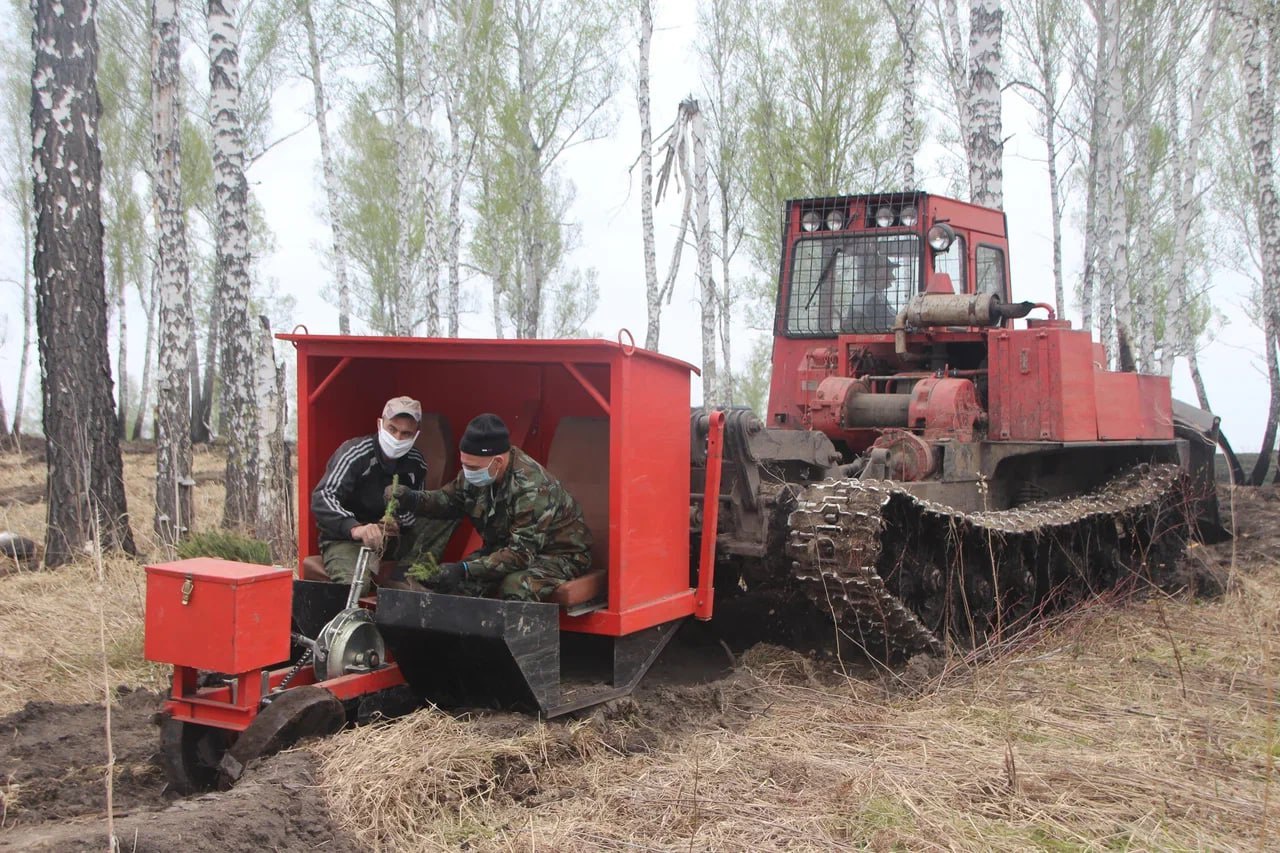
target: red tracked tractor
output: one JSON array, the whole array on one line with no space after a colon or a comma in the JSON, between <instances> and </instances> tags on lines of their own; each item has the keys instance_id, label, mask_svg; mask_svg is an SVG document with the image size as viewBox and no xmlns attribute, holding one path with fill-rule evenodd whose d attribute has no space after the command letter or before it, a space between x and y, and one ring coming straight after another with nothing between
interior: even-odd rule
<instances>
[{"instance_id":1,"label":"red tracked tractor","mask_svg":"<svg viewBox=\"0 0 1280 853\"><path fill-rule=\"evenodd\" d=\"M893 659L996 638L1052 605L1132 577L1166 583L1196 524L1215 530L1217 507L1212 488L1217 419L1172 401L1167 378L1107 371L1101 346L1041 305L1010 301L1005 218L1000 212L922 193L803 199L786 204L769 404L763 418L745 409L688 411L692 366L627 344L596 341L498 341L288 336L298 354L298 570L197 559L148 567L147 658L175 665L162 731L162 756L174 787L187 791L237 778L248 761L298 738L427 701L449 707L513 705L554 717L626 694L641 680L684 620L712 618L714 596L781 595L814 602L795 619L835 621L839 634L878 657ZM550 603L514 602L381 587L364 601L324 577L307 498L338 443L370 429L370 413L398 393L423 401L419 442L434 486L457 474L456 439L471 416L488 410L502 415L516 444L544 464L578 498L595 539L591 573L561 587ZM444 556L453 560L479 545L471 530L460 530Z\"/></svg>"}]
</instances>

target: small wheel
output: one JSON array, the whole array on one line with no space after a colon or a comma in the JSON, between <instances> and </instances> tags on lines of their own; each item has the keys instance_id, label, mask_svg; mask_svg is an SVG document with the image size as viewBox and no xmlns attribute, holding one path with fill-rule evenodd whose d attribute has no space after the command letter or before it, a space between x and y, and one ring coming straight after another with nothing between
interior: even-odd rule
<instances>
[{"instance_id":1,"label":"small wheel","mask_svg":"<svg viewBox=\"0 0 1280 853\"><path fill-rule=\"evenodd\" d=\"M212 789L217 778L217 768L228 747L229 734L224 730L167 717L161 725L160 743L160 760L165 772L171 789L184 796Z\"/></svg>"},{"instance_id":2,"label":"small wheel","mask_svg":"<svg viewBox=\"0 0 1280 853\"><path fill-rule=\"evenodd\" d=\"M217 782L227 789L240 778L245 768L252 760L288 748L304 737L332 734L342 728L347 722L344 706L335 696L322 688L308 685L288 689L264 708L222 756L217 768Z\"/></svg>"}]
</instances>

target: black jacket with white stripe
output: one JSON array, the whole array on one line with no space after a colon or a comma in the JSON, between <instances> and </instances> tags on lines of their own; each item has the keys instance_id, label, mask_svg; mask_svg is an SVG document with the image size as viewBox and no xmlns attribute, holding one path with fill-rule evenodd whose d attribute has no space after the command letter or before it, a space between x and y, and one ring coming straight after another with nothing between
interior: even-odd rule
<instances>
[{"instance_id":1,"label":"black jacket with white stripe","mask_svg":"<svg viewBox=\"0 0 1280 853\"><path fill-rule=\"evenodd\" d=\"M427 463L416 447L398 460L388 460L381 452L376 434L346 440L330 457L324 474L312 493L311 508L318 527L320 542L350 540L353 527L382 519L385 511L384 491L397 474L399 484L416 491L425 488ZM402 530L413 526L415 517L411 509L402 507L396 516Z\"/></svg>"}]
</instances>

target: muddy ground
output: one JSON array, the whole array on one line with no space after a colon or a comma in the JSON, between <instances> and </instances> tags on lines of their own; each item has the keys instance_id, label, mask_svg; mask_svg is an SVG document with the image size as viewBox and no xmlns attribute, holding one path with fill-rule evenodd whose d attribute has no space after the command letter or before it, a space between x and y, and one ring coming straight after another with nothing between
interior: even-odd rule
<instances>
[{"instance_id":1,"label":"muddy ground","mask_svg":"<svg viewBox=\"0 0 1280 853\"><path fill-rule=\"evenodd\" d=\"M305 746L254 764L234 790L181 799L168 790L157 760L159 694L120 687L112 707L111 740L115 753L113 804L115 834L124 850L349 850L362 849L330 817L324 791L316 783L317 759ZM33 702L0 720L0 850L101 850L107 847L104 716L101 703L75 705ZM596 713L591 722L617 752L671 749L684 731L693 732L716 726L731 727L759 710L723 701L736 677L732 667L745 642L744 635L693 631L684 634L637 697ZM1191 549L1189 560L1222 576L1273 560L1280 551L1280 494L1274 486L1256 490L1237 490L1234 502L1224 499L1224 515L1234 512L1238 534L1231 543ZM745 611L730 624L777 627L767 639L788 641L811 651L820 642L817 636L782 637L786 610ZM481 723L498 731L528 725L527 718L497 713ZM641 715L644 725L612 721L613 714ZM645 741L645 733L661 732L661 745Z\"/></svg>"}]
</instances>

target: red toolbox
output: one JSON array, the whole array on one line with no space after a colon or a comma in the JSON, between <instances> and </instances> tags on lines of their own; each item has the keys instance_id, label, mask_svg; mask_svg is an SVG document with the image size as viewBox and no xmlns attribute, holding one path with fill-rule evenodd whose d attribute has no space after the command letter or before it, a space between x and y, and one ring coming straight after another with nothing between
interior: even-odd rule
<instances>
[{"instance_id":1,"label":"red toolbox","mask_svg":"<svg viewBox=\"0 0 1280 853\"><path fill-rule=\"evenodd\" d=\"M285 661L289 658L292 597L292 573L289 569L208 558L196 558L147 567L146 608L144 655L149 661L233 674L246 672Z\"/></svg>"}]
</instances>

